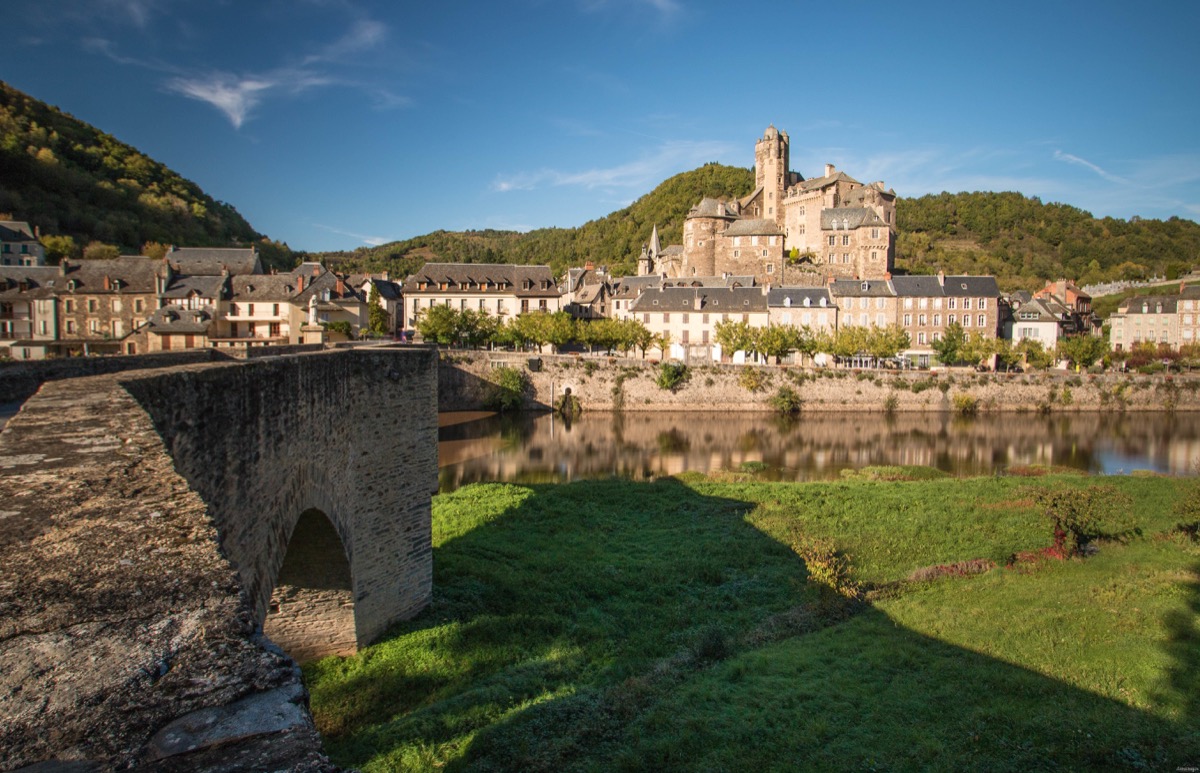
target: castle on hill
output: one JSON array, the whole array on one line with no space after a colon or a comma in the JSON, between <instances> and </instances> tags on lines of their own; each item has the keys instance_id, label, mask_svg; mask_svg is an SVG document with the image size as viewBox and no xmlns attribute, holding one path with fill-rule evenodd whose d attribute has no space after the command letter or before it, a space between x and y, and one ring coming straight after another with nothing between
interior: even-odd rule
<instances>
[{"instance_id":1,"label":"castle on hill","mask_svg":"<svg viewBox=\"0 0 1200 773\"><path fill-rule=\"evenodd\" d=\"M689 211L683 229L683 244L661 247L656 226L649 244L644 246L638 262L638 274L678 277L730 275L754 276L762 284L821 285L831 277L842 279L883 279L892 271L895 253L895 193L880 182L864 184L826 163L823 177L807 179L789 170L790 147L788 134L770 126L755 144L756 189L746 197L728 201L705 198Z\"/></svg>"}]
</instances>

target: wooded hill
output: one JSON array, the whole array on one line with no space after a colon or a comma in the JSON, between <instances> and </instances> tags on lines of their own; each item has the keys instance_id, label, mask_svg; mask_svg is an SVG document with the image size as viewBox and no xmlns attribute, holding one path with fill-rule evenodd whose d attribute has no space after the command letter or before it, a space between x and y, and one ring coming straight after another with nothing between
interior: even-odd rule
<instances>
[{"instance_id":1,"label":"wooded hill","mask_svg":"<svg viewBox=\"0 0 1200 773\"><path fill-rule=\"evenodd\" d=\"M897 271L915 274L946 273L995 275L1004 289L1038 288L1048 279L1073 278L1082 283L1186 274L1193 265L1200 267L1200 223L1178 218L1166 220L1098 218L1070 205L1050 203L1016 193L977 192L930 195L897 201ZM672 177L628 207L577 228L549 228L522 233L502 231L437 232L386 245L318 256L348 268L389 271L404 277L428 261L548 264L558 273L589 260L619 275L635 271L638 254L657 223L663 245L682 242L682 224L688 210L706 196L732 198L748 194L753 186L753 170L711 164Z\"/></svg>"},{"instance_id":2,"label":"wooded hill","mask_svg":"<svg viewBox=\"0 0 1200 773\"><path fill-rule=\"evenodd\" d=\"M649 241L653 228L657 224L662 245L681 243L683 223L688 211L704 197L743 197L753 191L754 175L752 170L711 163L694 170L673 176L629 206L576 228L545 228L522 233L492 230L457 232L438 231L422 236L377 247L363 248L350 252L320 253L312 257L355 270L388 271L401 278L415 271L428 261L549 264L556 274L563 274L568 267L581 266L587 261L606 266L617 275L635 272L641 246Z\"/></svg>"},{"instance_id":3,"label":"wooded hill","mask_svg":"<svg viewBox=\"0 0 1200 773\"><path fill-rule=\"evenodd\" d=\"M128 145L78 119L0 82L0 210L41 229L42 234L70 236L78 249L94 241L113 245L125 253L137 254L147 242L193 246L230 246L260 243L263 239L231 205L214 200L194 183ZM274 257L277 245L267 245L263 257ZM63 248L61 242L47 249L51 256Z\"/></svg>"}]
</instances>

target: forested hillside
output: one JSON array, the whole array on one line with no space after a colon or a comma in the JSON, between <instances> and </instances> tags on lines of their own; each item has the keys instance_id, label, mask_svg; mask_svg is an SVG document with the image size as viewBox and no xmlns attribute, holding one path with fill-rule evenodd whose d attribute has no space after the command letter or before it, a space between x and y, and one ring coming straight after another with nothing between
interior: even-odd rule
<instances>
[{"instance_id":1,"label":"forested hillside","mask_svg":"<svg viewBox=\"0 0 1200 773\"><path fill-rule=\"evenodd\" d=\"M73 117L0 82L0 210L41 229L42 233L70 237L51 241L47 251L51 257L80 251L90 242L103 242L127 253L137 253L147 242L193 246L225 246L260 243L267 258L277 258L280 245L262 244L262 238L231 205L214 200L193 183L126 144Z\"/></svg>"},{"instance_id":2,"label":"forested hillside","mask_svg":"<svg viewBox=\"0 0 1200 773\"><path fill-rule=\"evenodd\" d=\"M1018 193L975 192L931 195L897 201L897 271L916 274L933 273L940 269L948 273L996 275L1003 289L1039 288L1045 280L1067 277L1083 283L1186 274L1193 265L1200 267L1200 223L1178 218L1166 220L1095 218L1083 210L1064 204L1046 204ZM589 260L609 267L616 274L634 271L638 254L656 222L664 245L682 241L682 222L688 210L704 196L731 198L747 194L753 186L753 170L711 164L670 178L631 206L575 229L553 228L522 233L497 231L439 232L378 247L320 256L348 267L389 271L404 277L428 261L522 263L549 264L558 273Z\"/></svg>"},{"instance_id":3,"label":"forested hillside","mask_svg":"<svg viewBox=\"0 0 1200 773\"><path fill-rule=\"evenodd\" d=\"M1044 204L1038 199L1011 192L999 193L978 192L953 194L945 193L897 201L898 248L897 266L911 273L933 273L940 267L948 273L995 274L1004 287L1032 286L1040 279L1073 278L1082 284L1121 279L1143 279L1153 275L1175 278L1200 265L1200 223L1175 217L1168 220L1097 218L1082 210L1065 204Z\"/></svg>"},{"instance_id":4,"label":"forested hillside","mask_svg":"<svg viewBox=\"0 0 1200 773\"><path fill-rule=\"evenodd\" d=\"M560 275L570 266L581 266L587 261L607 266L617 274L633 272L642 245L649 241L653 227L657 225L663 246L681 242L683 222L689 209L706 196L730 198L745 196L754 188L753 170L708 163L700 168L673 176L629 206L576 228L546 228L523 233L500 231L437 232L407 240L345 253L322 253L319 257L333 264L373 271L387 270L402 278L428 261L548 264Z\"/></svg>"}]
</instances>

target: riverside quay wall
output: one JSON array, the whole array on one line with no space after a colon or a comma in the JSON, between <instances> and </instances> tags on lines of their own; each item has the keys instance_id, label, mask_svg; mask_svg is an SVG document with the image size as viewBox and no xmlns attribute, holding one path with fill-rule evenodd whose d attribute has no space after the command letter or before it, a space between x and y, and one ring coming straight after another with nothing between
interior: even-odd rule
<instances>
[{"instance_id":1,"label":"riverside quay wall","mask_svg":"<svg viewBox=\"0 0 1200 773\"><path fill-rule=\"evenodd\" d=\"M45 382L0 433L0 771L52 761L72 764L71 770L151 770L332 769L321 751L295 661L263 632L264 621L288 611L273 608L272 594L301 516L325 523L336 536L336 553L348 566L354 645L370 642L394 622L415 615L428 603L431 591L430 497L436 486L436 359L430 350L374 348L263 359L239 364L200 364ZM303 630L302 619L280 629Z\"/></svg>"},{"instance_id":2,"label":"riverside quay wall","mask_svg":"<svg viewBox=\"0 0 1200 773\"><path fill-rule=\"evenodd\" d=\"M499 367L512 367L526 375L525 408L549 408L570 389L584 410L773 411L771 400L783 386L791 388L801 399L804 411L853 411L858 412L957 411L969 406L975 411L1051 412L1095 410L1141 411L1200 410L1200 374L1077 373L1055 370L1020 373L979 373L967 368L932 371L911 371L759 365L693 364L688 367L686 380L673 390L658 387L659 364L639 358L525 354L502 352L442 351L439 372L439 410L470 410L485 407L494 391Z\"/></svg>"}]
</instances>

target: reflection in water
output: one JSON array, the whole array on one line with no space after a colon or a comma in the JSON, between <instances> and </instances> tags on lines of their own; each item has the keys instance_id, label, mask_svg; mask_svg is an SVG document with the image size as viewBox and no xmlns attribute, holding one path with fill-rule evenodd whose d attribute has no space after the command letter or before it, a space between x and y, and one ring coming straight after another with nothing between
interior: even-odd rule
<instances>
[{"instance_id":1,"label":"reflection in water","mask_svg":"<svg viewBox=\"0 0 1200 773\"><path fill-rule=\"evenodd\" d=\"M610 476L640 479L689 471L738 470L743 464L766 465L759 477L768 480L803 480L839 478L840 470L874 465L925 465L963 476L993 473L1015 465L1062 465L1097 473L1116 473L1144 469L1175 474L1192 474L1200 460L1200 414L1082 413L1041 416L1026 414L987 415L969 419L943 414L828 414L787 419L765 414L631 412L617 413L587 412L568 423L549 414L472 417L467 421L443 420L439 444L440 488L443 492L476 481L551 482Z\"/></svg>"}]
</instances>

